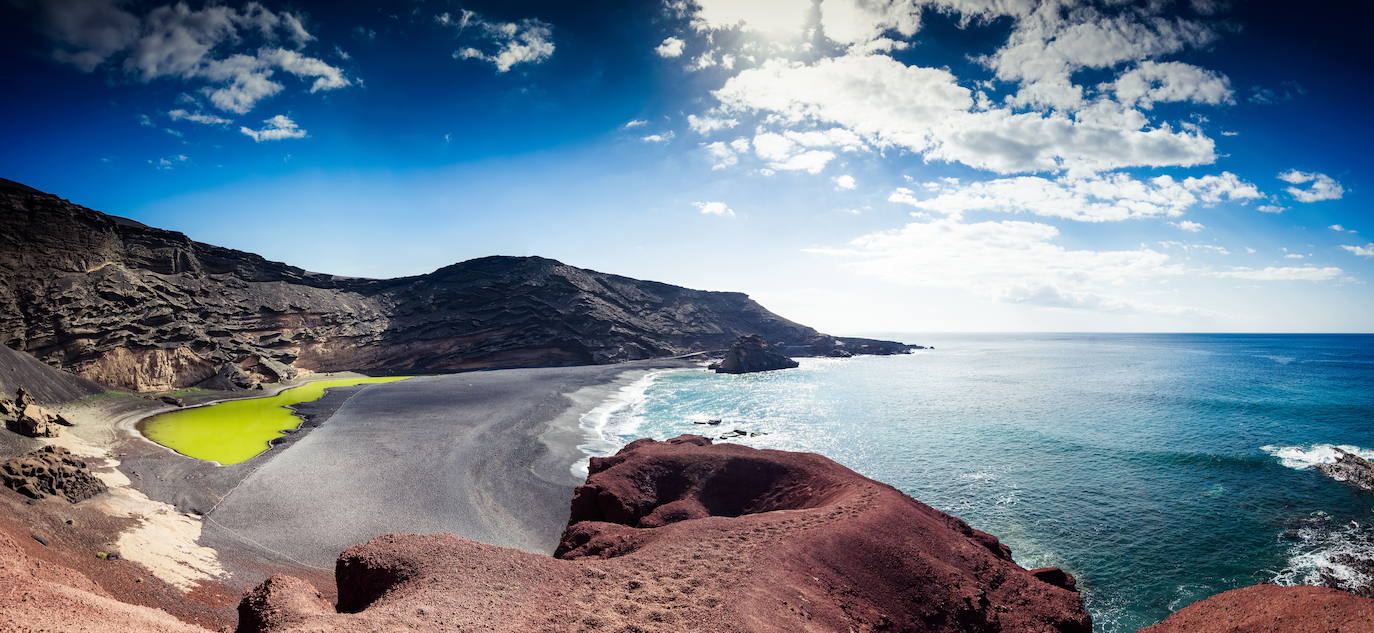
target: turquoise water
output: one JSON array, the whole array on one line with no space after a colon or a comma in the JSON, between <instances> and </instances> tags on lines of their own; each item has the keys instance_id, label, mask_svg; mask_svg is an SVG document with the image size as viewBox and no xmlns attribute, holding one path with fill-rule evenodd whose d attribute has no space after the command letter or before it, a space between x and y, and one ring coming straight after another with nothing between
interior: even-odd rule
<instances>
[{"instance_id":1,"label":"turquoise water","mask_svg":"<svg viewBox=\"0 0 1374 633\"><path fill-rule=\"evenodd\" d=\"M1372 583L1344 563L1346 555L1374 559L1374 497L1327 478L1309 466L1332 455L1332 443L1364 451L1374 447L1374 336L1148 335L925 335L905 338L937 349L899 357L804 359L800 369L739 376L692 370L662 371L632 385L582 419L592 438L583 449L605 455L631 439L697 433L718 435L735 428L768 434L736 441L759 447L819 452L1002 538L1025 567L1057 565L1077 575L1098 632L1129 632L1158 621L1174 610L1223 590L1263 582L1332 582L1352 588ZM692 423L721 418L720 427Z\"/></svg>"}]
</instances>

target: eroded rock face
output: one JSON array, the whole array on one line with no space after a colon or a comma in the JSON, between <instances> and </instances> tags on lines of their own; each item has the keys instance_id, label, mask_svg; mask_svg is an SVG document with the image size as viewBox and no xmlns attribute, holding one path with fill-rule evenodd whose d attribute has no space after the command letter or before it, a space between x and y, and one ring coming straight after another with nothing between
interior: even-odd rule
<instances>
[{"instance_id":1,"label":"eroded rock face","mask_svg":"<svg viewBox=\"0 0 1374 633\"><path fill-rule=\"evenodd\" d=\"M379 370L403 374L484 368L589 364L667 356L724 348L740 335L758 333L808 354L823 356L839 346L854 352L893 353L907 349L898 343L832 337L774 315L741 293L699 291L586 270L538 257L485 257L445 267L427 275L386 280L356 279L313 273L252 254L195 242L183 235L96 212L0 178L0 343L108 386L141 391L167 391L202 383L243 388L309 371Z\"/></svg>"},{"instance_id":2,"label":"eroded rock face","mask_svg":"<svg viewBox=\"0 0 1374 633\"><path fill-rule=\"evenodd\" d=\"M799 367L799 363L785 355L772 350L766 340L757 333L739 337L725 353L724 358L717 363L713 363L710 368L719 373L741 374ZM847 353L838 348L829 353L834 356L837 352Z\"/></svg>"},{"instance_id":3,"label":"eroded rock face","mask_svg":"<svg viewBox=\"0 0 1374 633\"><path fill-rule=\"evenodd\" d=\"M1333 589L1303 586L1283 587L1271 585L1257 585L1225 592L1185 607L1159 624L1144 629L1139 633L1367 633L1374 630L1374 600Z\"/></svg>"},{"instance_id":4,"label":"eroded rock face","mask_svg":"<svg viewBox=\"0 0 1374 633\"><path fill-rule=\"evenodd\" d=\"M666 441L638 440L611 458L593 460L587 484L577 490L569 526L555 558L477 543L449 535L390 535L347 550L336 565L340 613L321 612L308 586L279 583L250 593L242 631L480 630L485 631L724 631L778 633L802 631L1055 632L1090 633L1090 620L1066 575L1040 569L1038 575L1017 566L997 539L822 457L710 442L697 435Z\"/></svg>"},{"instance_id":5,"label":"eroded rock face","mask_svg":"<svg viewBox=\"0 0 1374 633\"><path fill-rule=\"evenodd\" d=\"M45 446L22 456L0 463L0 483L32 499L42 499L49 495L60 496L73 504L106 491L106 485L91 473L86 463L64 448L53 446Z\"/></svg>"},{"instance_id":6,"label":"eroded rock face","mask_svg":"<svg viewBox=\"0 0 1374 633\"><path fill-rule=\"evenodd\" d=\"M1367 491L1374 491L1374 463L1359 456L1336 447L1333 447L1337 454L1336 462L1329 464L1318 464L1314 467L1324 474L1335 479Z\"/></svg>"}]
</instances>

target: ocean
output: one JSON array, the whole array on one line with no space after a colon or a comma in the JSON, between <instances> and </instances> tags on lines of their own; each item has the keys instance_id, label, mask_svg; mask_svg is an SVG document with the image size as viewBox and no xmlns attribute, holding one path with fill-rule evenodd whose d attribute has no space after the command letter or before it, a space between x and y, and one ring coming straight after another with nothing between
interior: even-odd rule
<instances>
[{"instance_id":1,"label":"ocean","mask_svg":"<svg viewBox=\"0 0 1374 633\"><path fill-rule=\"evenodd\" d=\"M1023 567L1059 566L1075 574L1099 633L1128 632L1155 623L1174 610L1222 591L1266 581L1283 584L1332 583L1356 590L1374 583L1351 560L1374 561L1374 496L1324 476L1310 466L1334 458L1333 445L1374 457L1374 335L1271 335L939 334L896 337L936 348L904 356L804 360L798 369L738 376L689 369L655 372L628 386L583 418L589 454L605 455L637 437L666 438L689 432L717 436L735 429L760 435L729 440L757 447L821 453L1001 538ZM720 418L719 427L695 423Z\"/></svg>"}]
</instances>

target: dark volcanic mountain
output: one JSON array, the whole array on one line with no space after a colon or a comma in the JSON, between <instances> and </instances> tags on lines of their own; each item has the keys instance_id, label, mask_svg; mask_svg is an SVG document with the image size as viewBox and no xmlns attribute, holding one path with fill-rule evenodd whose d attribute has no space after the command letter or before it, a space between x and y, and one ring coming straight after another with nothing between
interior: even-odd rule
<instances>
[{"instance_id":1,"label":"dark volcanic mountain","mask_svg":"<svg viewBox=\"0 0 1374 633\"><path fill-rule=\"evenodd\" d=\"M757 333L794 354L829 354L838 347L855 353L896 353L907 349L899 343L830 337L771 313L742 293L701 291L591 271L536 257L485 257L445 267L427 275L384 280L349 278L313 273L249 253L196 242L183 235L94 211L14 182L0 179L0 342L104 385L142 391L173 389L207 382L217 386L279 380L301 371L441 372L465 369L607 363L721 349L740 335Z\"/></svg>"}]
</instances>

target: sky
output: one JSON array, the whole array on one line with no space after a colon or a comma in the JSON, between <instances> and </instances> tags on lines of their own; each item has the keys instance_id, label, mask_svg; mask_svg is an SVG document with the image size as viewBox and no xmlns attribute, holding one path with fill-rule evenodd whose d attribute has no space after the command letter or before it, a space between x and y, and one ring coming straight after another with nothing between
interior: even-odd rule
<instances>
[{"instance_id":1,"label":"sky","mask_svg":"<svg viewBox=\"0 0 1374 633\"><path fill-rule=\"evenodd\" d=\"M704 289L743 291L785 317L834 333L958 331L1374 332L1374 219L1370 213L1370 41L1356 3L1075 0L681 0L629 2L457 2L433 0L378 3L8 0L0 4L1 175L96 209L320 272L377 278L425 273L454 262L493 254L546 256L585 268Z\"/></svg>"}]
</instances>

